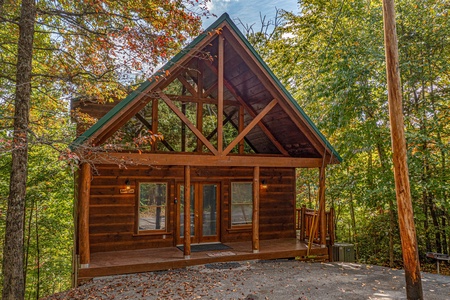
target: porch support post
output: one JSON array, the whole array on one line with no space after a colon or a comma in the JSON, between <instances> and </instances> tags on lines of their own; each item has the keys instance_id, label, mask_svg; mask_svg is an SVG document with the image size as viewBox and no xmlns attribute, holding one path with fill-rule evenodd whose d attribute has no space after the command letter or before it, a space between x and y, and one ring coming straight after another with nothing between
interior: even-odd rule
<instances>
[{"instance_id":1,"label":"porch support post","mask_svg":"<svg viewBox=\"0 0 450 300\"><path fill-rule=\"evenodd\" d=\"M185 166L185 171L184 194L184 258L186 259L190 259L191 249L191 244L190 223L190 204L191 200L190 189L191 182L190 177L190 166Z\"/></svg>"},{"instance_id":2,"label":"porch support post","mask_svg":"<svg viewBox=\"0 0 450 300\"><path fill-rule=\"evenodd\" d=\"M261 167L258 166L254 167L253 184L253 201L252 224L252 247L253 253L258 253L259 251L259 213L260 191L260 183L259 185L260 179L259 180L260 174L260 168Z\"/></svg>"},{"instance_id":3,"label":"porch support post","mask_svg":"<svg viewBox=\"0 0 450 300\"><path fill-rule=\"evenodd\" d=\"M322 248L326 247L326 224L325 203L325 166L320 167L319 186L319 215L320 225L319 223L320 229L320 243Z\"/></svg>"},{"instance_id":4,"label":"porch support post","mask_svg":"<svg viewBox=\"0 0 450 300\"><path fill-rule=\"evenodd\" d=\"M85 268L89 267L90 259L89 229L89 199L90 195L91 175L91 166L87 163L83 163L81 166L80 178L80 182L78 204L78 232L79 248L80 262L81 268Z\"/></svg>"}]
</instances>

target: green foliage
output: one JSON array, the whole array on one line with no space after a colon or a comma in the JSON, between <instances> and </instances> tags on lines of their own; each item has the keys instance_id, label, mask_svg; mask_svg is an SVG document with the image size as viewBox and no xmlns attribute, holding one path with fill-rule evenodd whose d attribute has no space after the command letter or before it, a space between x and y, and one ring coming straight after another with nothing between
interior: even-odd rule
<instances>
[{"instance_id":1,"label":"green foliage","mask_svg":"<svg viewBox=\"0 0 450 300\"><path fill-rule=\"evenodd\" d=\"M71 267L73 239L73 176L67 162L73 167L78 162L75 156L67 150L67 146L76 136L68 114L68 99L81 95L102 102L123 97L127 92L126 86L137 76L147 78L155 66L178 51L186 41L198 35L201 23L200 16L207 14L205 1L188 0L176 1L159 0L155 1L94 1L90 0L74 1L59 0L55 1L40 0L36 2L37 14L34 33L31 99L24 99L24 103L29 105L30 123L27 129L30 150L29 154L25 222L25 245L26 297L36 299L68 288L71 284ZM5 225L11 168L11 153L17 149L12 134L15 94L18 38L21 1L0 1L0 127L0 245L3 252Z\"/></svg>"},{"instance_id":2,"label":"green foliage","mask_svg":"<svg viewBox=\"0 0 450 300\"><path fill-rule=\"evenodd\" d=\"M249 33L249 38L280 79L286 85L302 107L336 148L345 161L341 165L328 167L327 177L327 200L336 210L338 239L358 244L359 257L364 261L385 264L389 261L389 249L394 254L393 259L397 263L401 260L400 243L396 224L389 225L391 213L396 218L395 193L391 158L389 119L387 99L381 1L339 1L305 0L299 1L300 9L298 13L283 13L273 32L261 34ZM449 87L450 47L450 34L449 8L447 1L396 1L398 31L405 120L412 194L420 253L435 251L448 253L450 241L448 227L450 216L448 159L450 138L449 125L450 91ZM315 174L306 175L303 170L299 179L299 186L305 186L318 180ZM389 235L395 243L389 246ZM352 225L352 215L356 221Z\"/></svg>"}]
</instances>

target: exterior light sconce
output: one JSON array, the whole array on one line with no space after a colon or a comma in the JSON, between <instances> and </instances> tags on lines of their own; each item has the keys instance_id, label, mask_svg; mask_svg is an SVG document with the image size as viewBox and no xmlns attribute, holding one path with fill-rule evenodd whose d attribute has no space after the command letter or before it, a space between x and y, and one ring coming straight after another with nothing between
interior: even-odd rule
<instances>
[{"instance_id":1,"label":"exterior light sconce","mask_svg":"<svg viewBox=\"0 0 450 300\"><path fill-rule=\"evenodd\" d=\"M268 186L266 181L264 179L261 181L261 186L259 187L263 190L267 190Z\"/></svg>"},{"instance_id":2,"label":"exterior light sconce","mask_svg":"<svg viewBox=\"0 0 450 300\"><path fill-rule=\"evenodd\" d=\"M134 189L131 189L131 185L129 179L126 179L125 184L125 189L120 189L120 193L123 194L134 194Z\"/></svg>"}]
</instances>

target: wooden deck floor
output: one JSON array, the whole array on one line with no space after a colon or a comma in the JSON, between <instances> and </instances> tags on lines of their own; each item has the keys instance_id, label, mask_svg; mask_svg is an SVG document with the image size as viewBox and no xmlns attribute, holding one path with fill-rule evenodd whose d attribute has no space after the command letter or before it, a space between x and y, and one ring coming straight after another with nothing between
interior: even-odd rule
<instances>
[{"instance_id":1,"label":"wooden deck floor","mask_svg":"<svg viewBox=\"0 0 450 300\"><path fill-rule=\"evenodd\" d=\"M188 266L205 264L207 263L263 259L272 259L298 257L302 257L307 255L307 245L297 239L260 240L260 253L253 253L251 242L242 242L224 243L232 249L216 251L195 252L191 253L190 259L184 259L182 251L175 247L110 252L92 253L89 268L83 268L78 270L78 282L96 277L161 270L180 268ZM313 245L310 255L315 255L322 259L328 259L328 249Z\"/></svg>"}]
</instances>

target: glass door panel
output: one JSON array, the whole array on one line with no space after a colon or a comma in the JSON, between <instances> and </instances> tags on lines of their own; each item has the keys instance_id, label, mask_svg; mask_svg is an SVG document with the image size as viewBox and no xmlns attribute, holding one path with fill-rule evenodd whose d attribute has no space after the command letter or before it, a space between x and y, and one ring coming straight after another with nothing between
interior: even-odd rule
<instances>
[{"instance_id":1,"label":"glass door panel","mask_svg":"<svg viewBox=\"0 0 450 300\"><path fill-rule=\"evenodd\" d=\"M213 183L200 183L196 182L191 185L190 191L191 195L190 216L190 220L191 243L196 243L215 242L219 241L219 215L218 211L219 195L219 184ZM184 223L185 219L184 208L185 199L184 194L184 185L179 183L178 188L179 201L178 212L179 217L178 226L177 243L181 245L184 241Z\"/></svg>"},{"instance_id":2,"label":"glass door panel","mask_svg":"<svg viewBox=\"0 0 450 300\"><path fill-rule=\"evenodd\" d=\"M202 184L202 198L203 202L202 221L202 236L217 236L217 184Z\"/></svg>"},{"instance_id":3,"label":"glass door panel","mask_svg":"<svg viewBox=\"0 0 450 300\"><path fill-rule=\"evenodd\" d=\"M195 186L191 184L190 191L190 219L191 237L195 237L195 223L196 225L195 210L196 205L195 196ZM184 202L184 185L180 185L180 237L183 238L184 236L184 219L185 215Z\"/></svg>"}]
</instances>

